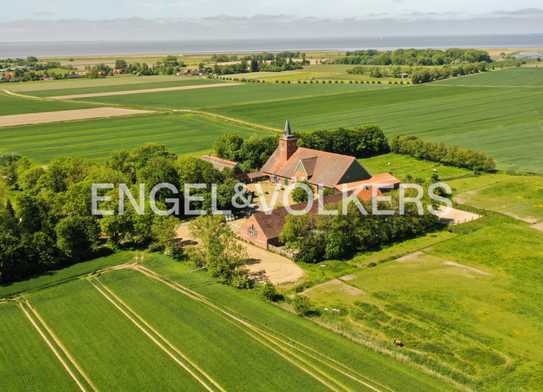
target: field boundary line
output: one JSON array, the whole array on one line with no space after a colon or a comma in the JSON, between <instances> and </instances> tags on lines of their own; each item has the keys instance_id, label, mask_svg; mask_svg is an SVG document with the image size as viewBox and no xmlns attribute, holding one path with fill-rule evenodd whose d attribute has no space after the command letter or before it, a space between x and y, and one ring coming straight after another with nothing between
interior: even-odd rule
<instances>
[{"instance_id":1,"label":"field boundary line","mask_svg":"<svg viewBox=\"0 0 543 392\"><path fill-rule=\"evenodd\" d=\"M52 333L43 320L27 300L18 300L18 305L21 310L28 319L34 328L42 338L69 375L75 382L81 391L86 392L87 388L82 383L67 363L58 350L61 350L71 364L92 390L97 392L97 389L63 345L57 339ZM46 333L47 332L58 347L57 349ZM30 312L34 313L34 317L37 317L37 322L33 317ZM38 323L39 322L46 331L42 330Z\"/></svg>"},{"instance_id":2,"label":"field boundary line","mask_svg":"<svg viewBox=\"0 0 543 392\"><path fill-rule=\"evenodd\" d=\"M39 100L46 100L45 98L39 97L29 95L18 93L5 89L1 90L6 94L8 95L26 99Z\"/></svg>"},{"instance_id":3,"label":"field boundary line","mask_svg":"<svg viewBox=\"0 0 543 392\"><path fill-rule=\"evenodd\" d=\"M313 355L303 351L300 348L294 347L288 342L283 341L269 332L265 331L258 327L213 303L204 296L189 289L175 282L171 282L167 279L154 271L148 269L140 264L130 267L135 269L141 273L152 278L189 297L201 302L222 314L224 318L228 318L240 324L244 327L263 337L272 343L281 347L282 350L288 353L339 385L345 388L341 383L328 374L323 372L312 364L308 364L306 359L301 358L290 350L280 345L288 346L296 350L302 354L310 357L331 369L343 375L376 392L382 391L369 383L381 386L387 390L391 389L365 377L366 381L357 378L351 374L348 374L344 371L328 363L321 359L316 359ZM346 365L342 365L344 369L348 369L353 373L359 375L356 371L350 369ZM294 340L288 339L292 342Z\"/></svg>"},{"instance_id":4,"label":"field boundary line","mask_svg":"<svg viewBox=\"0 0 543 392\"><path fill-rule=\"evenodd\" d=\"M213 118L220 119L224 121L238 124L248 126L253 128L262 129L267 131L271 131L275 133L281 132L281 129L277 128L270 127L256 123L243 120L211 112L201 110L189 109L173 109L173 112L182 113L187 113L196 114Z\"/></svg>"},{"instance_id":5,"label":"field boundary line","mask_svg":"<svg viewBox=\"0 0 543 392\"><path fill-rule=\"evenodd\" d=\"M178 358L158 340L161 339L173 350L198 371L206 378L219 390L225 392L225 390L215 381L202 370L188 360L185 355L180 353L180 351L176 348L152 328L149 327L145 321L142 321L141 317L107 288L102 282L95 278L89 279L90 284L112 304L153 342L159 348L163 351L173 360L186 371L207 390L211 392L215 390L199 377L188 365L184 363ZM140 323L143 323L154 333L157 335L156 337ZM127 309L122 309L124 305ZM141 319L139 324L137 319ZM117 299L119 303L116 302Z\"/></svg>"}]
</instances>

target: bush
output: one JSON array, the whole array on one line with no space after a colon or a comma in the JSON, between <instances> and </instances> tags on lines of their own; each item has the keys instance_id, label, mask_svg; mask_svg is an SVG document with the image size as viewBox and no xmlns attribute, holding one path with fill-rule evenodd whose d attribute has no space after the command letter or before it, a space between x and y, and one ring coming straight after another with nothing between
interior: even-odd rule
<instances>
[{"instance_id":1,"label":"bush","mask_svg":"<svg viewBox=\"0 0 543 392\"><path fill-rule=\"evenodd\" d=\"M296 295L292 301L292 305L296 314L302 316L306 316L311 314L314 313L309 299L305 296L300 295Z\"/></svg>"},{"instance_id":2,"label":"bush","mask_svg":"<svg viewBox=\"0 0 543 392\"><path fill-rule=\"evenodd\" d=\"M269 282L266 282L262 287L261 295L263 299L264 299L271 302L275 302L283 300L283 296L279 293L273 284Z\"/></svg>"}]
</instances>

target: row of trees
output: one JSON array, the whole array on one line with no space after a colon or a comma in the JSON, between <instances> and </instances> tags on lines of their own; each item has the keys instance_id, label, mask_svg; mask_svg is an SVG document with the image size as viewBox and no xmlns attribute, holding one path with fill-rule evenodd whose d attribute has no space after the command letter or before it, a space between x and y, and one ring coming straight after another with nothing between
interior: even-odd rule
<instances>
[{"instance_id":1,"label":"row of trees","mask_svg":"<svg viewBox=\"0 0 543 392\"><path fill-rule=\"evenodd\" d=\"M446 165L469 169L476 171L490 172L496 170L496 164L493 158L484 153L456 146L447 145L443 143L438 143L426 142L415 136L396 136L391 141L390 145L391 151L400 154L409 155L416 158L436 162L442 163Z\"/></svg>"},{"instance_id":2,"label":"row of trees","mask_svg":"<svg viewBox=\"0 0 543 392\"><path fill-rule=\"evenodd\" d=\"M298 145L304 147L335 153L353 156L357 158L365 158L386 153L390 150L386 136L380 127L372 125L368 126L363 126L352 129L340 128L336 130L325 130L298 134L299 140Z\"/></svg>"},{"instance_id":3,"label":"row of trees","mask_svg":"<svg viewBox=\"0 0 543 392\"><path fill-rule=\"evenodd\" d=\"M155 63L150 65L146 63L129 63L123 59L117 59L113 69L107 66L108 67L107 72L101 76L107 76L114 73L125 74L132 74L141 76L156 75L174 75L182 71L186 66L184 62L179 57L170 55ZM100 68L105 65L99 65L96 67Z\"/></svg>"},{"instance_id":4,"label":"row of trees","mask_svg":"<svg viewBox=\"0 0 543 392\"><path fill-rule=\"evenodd\" d=\"M229 172L219 172L208 163L195 158L179 158L161 145L147 145L134 150L117 152L103 165L76 158L65 158L54 160L46 167L35 165L27 159L14 155L0 156L0 174L6 183L17 195L13 203L9 200L0 206L0 282L8 282L21 279L45 270L70 264L94 257L106 240L112 248L149 248L175 254L174 230L183 212L183 206L178 216L165 217L152 213L148 199L144 205L144 214L140 216L127 200L125 215L98 216L92 215L91 192L92 184L111 183L115 188L104 194L113 199L100 204L100 209L117 211L119 198L118 185L125 183L138 202L140 197L140 184L144 184L147 193L158 183L169 183L181 189L185 183L208 183L208 188L197 190L204 200L191 204L191 209L212 209L210 184L218 184L218 208L235 210L231 203L237 181ZM165 192L157 194L157 206L165 211L173 205L165 199L176 199L184 206L182 190L177 196Z\"/></svg>"},{"instance_id":5,"label":"row of trees","mask_svg":"<svg viewBox=\"0 0 543 392\"><path fill-rule=\"evenodd\" d=\"M337 59L335 63L344 64L386 65L408 65L412 66L417 65L441 65L467 63L487 62L488 63L492 61L489 55L486 51L473 49L449 49L445 50L429 49L398 49L390 51L368 50L362 50L346 52L346 56Z\"/></svg>"},{"instance_id":6,"label":"row of trees","mask_svg":"<svg viewBox=\"0 0 543 392\"><path fill-rule=\"evenodd\" d=\"M479 63L463 64L463 65L448 67L450 66L415 70L411 75L411 80L413 84L419 84L433 81L446 79L450 77L455 77L485 72L489 71L488 64L484 62Z\"/></svg>"},{"instance_id":7,"label":"row of trees","mask_svg":"<svg viewBox=\"0 0 543 392\"><path fill-rule=\"evenodd\" d=\"M382 129L377 126L363 126L353 129L340 128L336 130L326 130L297 134L299 146L363 158L386 153L390 151L387 139ZM227 134L216 141L214 146L215 154L219 157L238 162L243 170L248 171L261 168L278 146L278 138L274 136L261 138L257 137L251 137L246 140L238 135L232 134Z\"/></svg>"},{"instance_id":8,"label":"row of trees","mask_svg":"<svg viewBox=\"0 0 543 392\"><path fill-rule=\"evenodd\" d=\"M318 216L314 215L288 216L280 237L281 241L292 251L296 260L309 263L313 263L328 259L349 259L358 252L376 249L388 244L421 235L436 228L439 222L436 216L426 211L420 216L414 204L407 204L404 215L395 214L390 216L378 215L371 215L372 207L366 203L364 209L371 214L365 215L353 204L348 206L347 214L340 214L333 216ZM380 203L379 208L398 211L398 199L395 194L391 203Z\"/></svg>"}]
</instances>

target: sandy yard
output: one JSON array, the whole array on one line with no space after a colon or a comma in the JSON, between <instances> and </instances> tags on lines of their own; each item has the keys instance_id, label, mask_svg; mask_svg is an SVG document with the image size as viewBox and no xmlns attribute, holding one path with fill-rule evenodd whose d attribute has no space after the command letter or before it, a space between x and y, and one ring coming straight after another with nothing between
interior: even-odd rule
<instances>
[{"instance_id":1,"label":"sandy yard","mask_svg":"<svg viewBox=\"0 0 543 392\"><path fill-rule=\"evenodd\" d=\"M51 99L62 100L66 100L84 98L99 97L112 96L127 95L148 93L161 92L175 91L182 90L188 90L201 89L212 88L229 87L234 86L241 85L241 83L214 83L212 84L197 85L181 86L173 87L157 88L134 90L117 91L109 92L86 93L82 94L77 94L58 96L48 97Z\"/></svg>"},{"instance_id":2,"label":"sandy yard","mask_svg":"<svg viewBox=\"0 0 543 392\"><path fill-rule=\"evenodd\" d=\"M82 109L47 112L23 114L0 116L0 127L6 127L22 125L36 124L67 121L101 118L125 116L148 113L152 113L152 111L143 110L127 109L108 107L102 107L98 108Z\"/></svg>"},{"instance_id":3,"label":"sandy yard","mask_svg":"<svg viewBox=\"0 0 543 392\"><path fill-rule=\"evenodd\" d=\"M248 243L240 241L246 249L249 258L246 267L250 273L264 279L268 280L274 284L278 285L296 282L304 276L303 270L293 261L285 257ZM190 232L186 223L179 226L177 232L177 236L187 241L195 241ZM231 222L231 226L235 233L240 222Z\"/></svg>"}]
</instances>

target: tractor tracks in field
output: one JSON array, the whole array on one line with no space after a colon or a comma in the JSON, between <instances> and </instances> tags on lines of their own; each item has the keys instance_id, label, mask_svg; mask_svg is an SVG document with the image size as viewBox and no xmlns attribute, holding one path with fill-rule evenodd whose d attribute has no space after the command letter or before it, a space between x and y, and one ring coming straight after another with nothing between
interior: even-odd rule
<instances>
[{"instance_id":1,"label":"tractor tracks in field","mask_svg":"<svg viewBox=\"0 0 543 392\"><path fill-rule=\"evenodd\" d=\"M97 277L93 276L88 279L92 286L143 333L159 348L165 353L178 365L188 373L204 388L210 392L226 392L224 388L212 378L202 369L163 336L146 321L140 316L127 304L102 282Z\"/></svg>"},{"instance_id":2,"label":"tractor tracks in field","mask_svg":"<svg viewBox=\"0 0 543 392\"><path fill-rule=\"evenodd\" d=\"M18 306L55 356L68 374L77 385L82 392L92 391L94 392L99 391L75 359L45 321L27 299L20 297L17 301Z\"/></svg>"},{"instance_id":3,"label":"tractor tracks in field","mask_svg":"<svg viewBox=\"0 0 543 392\"><path fill-rule=\"evenodd\" d=\"M128 264L121 267L136 271L194 300L203 304L232 324L236 326L256 341L263 345L331 390L336 391L349 391L354 389L337 378L341 377L358 386L376 392L393 391L388 387L372 380L346 365L296 340L261 327L247 321L226 308L219 306L212 302L206 297L139 264Z\"/></svg>"}]
</instances>

